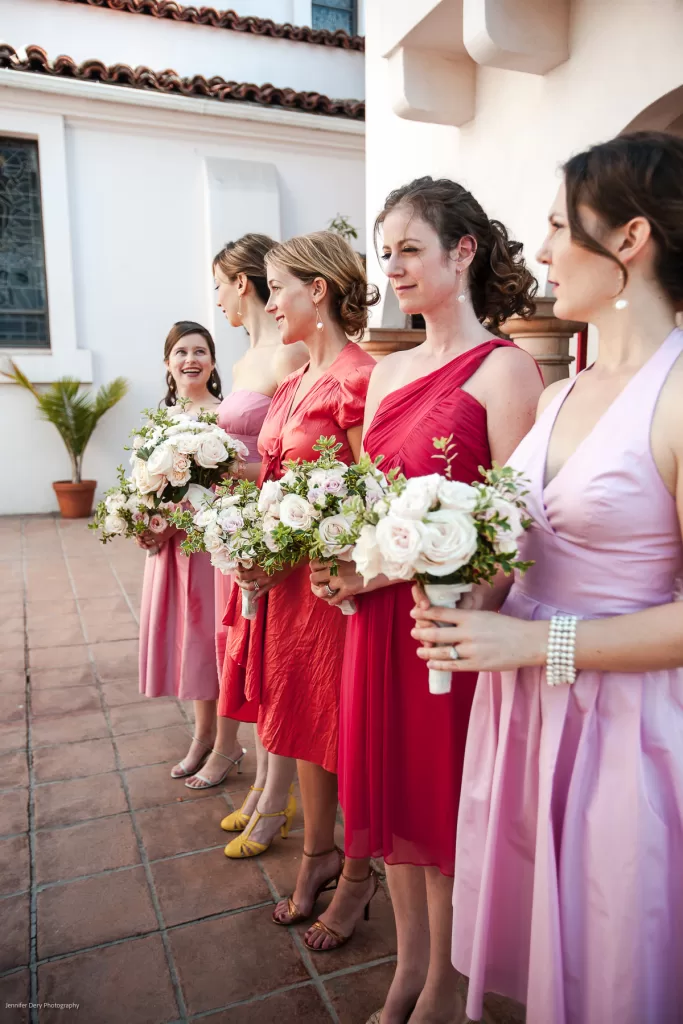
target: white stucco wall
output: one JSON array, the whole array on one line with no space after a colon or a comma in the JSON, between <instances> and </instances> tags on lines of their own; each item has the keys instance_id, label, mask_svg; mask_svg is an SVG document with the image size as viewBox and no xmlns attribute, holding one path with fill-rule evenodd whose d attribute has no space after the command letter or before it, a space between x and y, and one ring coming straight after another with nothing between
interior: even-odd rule
<instances>
[{"instance_id":1,"label":"white stucco wall","mask_svg":"<svg viewBox=\"0 0 683 1024\"><path fill-rule=\"evenodd\" d=\"M15 47L37 44L45 49L51 59L65 53L79 62L95 58L109 64L144 65L158 71L171 68L183 76L220 76L227 80L321 92L334 98L362 99L364 87L364 61L362 52L272 38L94 7L43 0L0 0L0 38ZM246 0L235 6L239 14L269 17L278 22L310 23L310 2L303 5L297 0ZM308 11L308 22L292 16Z\"/></svg>"},{"instance_id":2,"label":"white stucco wall","mask_svg":"<svg viewBox=\"0 0 683 1024\"><path fill-rule=\"evenodd\" d=\"M397 6L410 11L413 0L376 0L366 11L367 183L367 218L369 228L388 191L418 175L449 176L465 183L491 216L499 217L525 245L526 252L544 285L545 273L532 258L544 234L547 211L559 182L558 167L571 153L621 132L645 107L683 83L683 7L678 0L574 0L571 6L570 59L544 76L476 67L476 117L460 129L402 120L391 111L388 63L381 55L382 25L389 13L398 18ZM402 325L400 314L388 304L374 310L374 324ZM380 274L368 239L369 276Z\"/></svg>"}]
</instances>

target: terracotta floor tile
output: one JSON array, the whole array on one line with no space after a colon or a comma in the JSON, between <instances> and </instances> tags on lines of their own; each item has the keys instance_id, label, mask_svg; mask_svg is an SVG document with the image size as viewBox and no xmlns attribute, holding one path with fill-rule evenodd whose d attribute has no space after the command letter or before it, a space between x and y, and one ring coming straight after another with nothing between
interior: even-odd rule
<instances>
[{"instance_id":1,"label":"terracotta floor tile","mask_svg":"<svg viewBox=\"0 0 683 1024\"><path fill-rule=\"evenodd\" d=\"M61 606L55 608L52 604L49 609L36 609L36 604L28 605L27 623L29 632L37 632L41 630L63 630L69 628L80 628L80 616L77 611L75 601L72 610L63 612ZM83 643L82 639L77 642Z\"/></svg>"},{"instance_id":2,"label":"terracotta floor tile","mask_svg":"<svg viewBox=\"0 0 683 1024\"><path fill-rule=\"evenodd\" d=\"M187 925L170 931L169 938L177 970L189 1012L196 1013L225 1006L251 995L259 995L298 981L307 981L309 976L291 938L285 929L276 927L271 920L271 909L263 908L226 917ZM226 951L229 951L230 970L226 970Z\"/></svg>"},{"instance_id":3,"label":"terracotta floor tile","mask_svg":"<svg viewBox=\"0 0 683 1024\"><path fill-rule=\"evenodd\" d=\"M37 782L41 782L82 777L110 772L116 769L114 747L109 737L80 742L63 744L57 746L41 747L33 752L34 777Z\"/></svg>"},{"instance_id":4,"label":"terracotta floor tile","mask_svg":"<svg viewBox=\"0 0 683 1024\"><path fill-rule=\"evenodd\" d=\"M140 867L96 876L50 887L37 893L38 955L40 959L156 930L158 926L145 876L144 867Z\"/></svg>"},{"instance_id":5,"label":"terracotta floor tile","mask_svg":"<svg viewBox=\"0 0 683 1024\"><path fill-rule=\"evenodd\" d=\"M138 670L138 642L133 639L129 639L103 643L91 644L90 649L95 661L97 671L102 681L109 681L127 677L136 674Z\"/></svg>"},{"instance_id":6,"label":"terracotta floor tile","mask_svg":"<svg viewBox=\"0 0 683 1024\"><path fill-rule=\"evenodd\" d=\"M121 589L111 570L105 573L91 577L84 577L74 580L74 590L78 599L82 601L95 597L110 595L117 595L121 593Z\"/></svg>"},{"instance_id":7,"label":"terracotta floor tile","mask_svg":"<svg viewBox=\"0 0 683 1024\"><path fill-rule=\"evenodd\" d=\"M136 819L148 858L153 860L195 850L224 845L233 836L220 829L220 821L230 811L223 797L214 796L198 801L194 800L137 812Z\"/></svg>"},{"instance_id":8,"label":"terracotta floor tile","mask_svg":"<svg viewBox=\"0 0 683 1024\"><path fill-rule=\"evenodd\" d=\"M152 873L163 916L167 927L231 910L255 905L271 900L270 892L256 863L249 860L229 862L220 848L157 862L152 865Z\"/></svg>"},{"instance_id":9,"label":"terracotta floor tile","mask_svg":"<svg viewBox=\"0 0 683 1024\"><path fill-rule=\"evenodd\" d=\"M30 938L30 896L28 892L20 895L8 897L0 902L0 914L2 918L2 940L0 944L0 973L29 964ZM3 1004L0 995L0 1008Z\"/></svg>"},{"instance_id":10,"label":"terracotta floor tile","mask_svg":"<svg viewBox=\"0 0 683 1024\"><path fill-rule=\"evenodd\" d=\"M0 895L15 893L27 890L30 884L28 836L23 835L0 840Z\"/></svg>"},{"instance_id":11,"label":"terracotta floor tile","mask_svg":"<svg viewBox=\"0 0 683 1024\"><path fill-rule=\"evenodd\" d=\"M9 672L0 671L0 693L16 695L25 695L26 677L24 671L7 671Z\"/></svg>"},{"instance_id":12,"label":"terracotta floor tile","mask_svg":"<svg viewBox=\"0 0 683 1024\"><path fill-rule=\"evenodd\" d=\"M101 775L36 786L34 793L37 829L59 825L73 824L81 820L127 812L127 805L120 779L116 772L105 775Z\"/></svg>"},{"instance_id":13,"label":"terracotta floor tile","mask_svg":"<svg viewBox=\"0 0 683 1024\"><path fill-rule=\"evenodd\" d=\"M324 983L327 992L337 1012L341 1024L358 1024L365 1021L383 1005L395 971L395 963L380 965L333 979ZM330 965L330 970L339 969L336 960L337 954L330 954L334 959L334 966ZM317 956L314 962L317 968L322 956Z\"/></svg>"},{"instance_id":14,"label":"terracotta floor tile","mask_svg":"<svg viewBox=\"0 0 683 1024\"><path fill-rule=\"evenodd\" d=\"M117 707L128 704L139 703L145 703L149 698L139 692L138 683L138 679L137 674L126 679L107 682L101 684L101 689L108 707ZM164 698L157 698L157 700L164 700Z\"/></svg>"},{"instance_id":15,"label":"terracotta floor tile","mask_svg":"<svg viewBox=\"0 0 683 1024\"><path fill-rule=\"evenodd\" d=\"M7 651L14 653L19 652L23 655L25 643L24 632L9 632L4 634L0 634L0 654L4 655Z\"/></svg>"},{"instance_id":16,"label":"terracotta floor tile","mask_svg":"<svg viewBox=\"0 0 683 1024\"><path fill-rule=\"evenodd\" d=\"M15 787L23 787L28 786L28 773L27 756L25 751L15 751L7 754L0 755L0 790Z\"/></svg>"},{"instance_id":17,"label":"terracotta floor tile","mask_svg":"<svg viewBox=\"0 0 683 1024\"><path fill-rule=\"evenodd\" d=\"M36 669L45 669L68 668L74 666L80 666L89 664L89 655L87 646L83 644L74 646L51 649L37 649L30 651L29 660L31 670Z\"/></svg>"},{"instance_id":18,"label":"terracotta floor tile","mask_svg":"<svg viewBox=\"0 0 683 1024\"><path fill-rule=\"evenodd\" d=\"M17 607L17 614L3 617L0 621L0 637L10 634L18 633L23 635L24 629L24 621L23 614L19 614L19 610ZM0 577L0 586L2 586L2 581Z\"/></svg>"},{"instance_id":19,"label":"terracotta floor tile","mask_svg":"<svg viewBox=\"0 0 683 1024\"><path fill-rule=\"evenodd\" d=\"M150 731L117 736L116 740L121 766L127 768L180 759L187 753L191 740L191 736L184 726L179 725Z\"/></svg>"},{"instance_id":20,"label":"terracotta floor tile","mask_svg":"<svg viewBox=\"0 0 683 1024\"><path fill-rule=\"evenodd\" d=\"M65 716L41 719L32 724L32 740L34 748L44 745L73 742L104 737L109 735L109 729L104 715L100 710L91 712L73 713Z\"/></svg>"},{"instance_id":21,"label":"terracotta floor tile","mask_svg":"<svg viewBox=\"0 0 683 1024\"><path fill-rule=\"evenodd\" d=\"M109 715L113 733L115 736L161 728L167 726L177 725L181 726L185 724L185 720L175 702L164 701L163 703L153 699L149 699L143 704L128 705L110 709Z\"/></svg>"},{"instance_id":22,"label":"terracotta floor tile","mask_svg":"<svg viewBox=\"0 0 683 1024\"><path fill-rule=\"evenodd\" d=\"M25 1007L5 1011L7 1015L7 1024L29 1024L30 1012L28 1005L30 998L30 973L28 969L18 971L10 975L0 978L0 1006L5 1007L9 1004L24 1003Z\"/></svg>"},{"instance_id":23,"label":"terracotta floor tile","mask_svg":"<svg viewBox=\"0 0 683 1024\"><path fill-rule=\"evenodd\" d=\"M278 836L273 842L266 855L262 857L263 868L268 875L272 884L281 898L291 895L294 889L302 857L303 845L303 833L292 834L285 840Z\"/></svg>"},{"instance_id":24,"label":"terracotta floor tile","mask_svg":"<svg viewBox=\"0 0 683 1024\"><path fill-rule=\"evenodd\" d=\"M47 716L58 716L87 711L98 711L101 706L98 692L95 686L60 687L38 690L33 696L31 706L32 715L35 719Z\"/></svg>"},{"instance_id":25,"label":"terracotta floor tile","mask_svg":"<svg viewBox=\"0 0 683 1024\"><path fill-rule=\"evenodd\" d=\"M36 692L40 690L88 685L93 685L95 681L93 666L89 663L85 663L81 665L49 669L31 669L31 691Z\"/></svg>"},{"instance_id":26,"label":"terracotta floor tile","mask_svg":"<svg viewBox=\"0 0 683 1024\"><path fill-rule=\"evenodd\" d=\"M84 621L87 623L94 619L106 616L110 614L116 615L129 612L129 606L124 596L119 591L119 594L102 597L97 597L89 598L82 610Z\"/></svg>"},{"instance_id":27,"label":"terracotta floor tile","mask_svg":"<svg viewBox=\"0 0 683 1024\"><path fill-rule=\"evenodd\" d=\"M125 770L125 774L130 795L132 807L136 809L155 807L160 805L207 799L216 795L220 788L204 790L192 790L185 787L183 780L175 780L170 777L170 772L174 762L170 761L163 764L158 764Z\"/></svg>"},{"instance_id":28,"label":"terracotta floor tile","mask_svg":"<svg viewBox=\"0 0 683 1024\"><path fill-rule=\"evenodd\" d=\"M53 648L74 646L85 642L80 624L72 625L56 626L52 629L38 628L28 630L29 649Z\"/></svg>"},{"instance_id":29,"label":"terracotta floor tile","mask_svg":"<svg viewBox=\"0 0 683 1024\"><path fill-rule=\"evenodd\" d=\"M166 1024L179 1016L161 939L157 934L80 954L40 966L38 976L40 997L43 1002L79 1003L78 1017L89 1024ZM42 1009L40 1017L41 1024L65 1024L65 1011Z\"/></svg>"},{"instance_id":30,"label":"terracotta floor tile","mask_svg":"<svg viewBox=\"0 0 683 1024\"><path fill-rule=\"evenodd\" d=\"M36 832L35 841L36 878L39 885L138 864L140 860L136 837L129 813L115 816L83 822L70 827Z\"/></svg>"},{"instance_id":31,"label":"terracotta floor tile","mask_svg":"<svg viewBox=\"0 0 683 1024\"><path fill-rule=\"evenodd\" d=\"M0 722L0 752L4 753L18 749L25 748L27 744L26 722L19 724L4 725Z\"/></svg>"},{"instance_id":32,"label":"terracotta floor tile","mask_svg":"<svg viewBox=\"0 0 683 1024\"><path fill-rule=\"evenodd\" d=\"M381 887L371 904L369 921L360 921L350 942L334 954L334 968L326 968L337 970L355 966L396 954L396 938L394 916L390 901ZM332 898L332 894L325 894L319 899L317 913L321 914ZM297 929L303 937L309 925L303 924ZM316 955L316 964L323 958L325 954ZM322 971L321 965L317 968Z\"/></svg>"},{"instance_id":33,"label":"terracotta floor tile","mask_svg":"<svg viewBox=\"0 0 683 1024\"><path fill-rule=\"evenodd\" d=\"M30 626L32 619L38 620L33 624L41 624L48 623L58 617L63 616L78 616L78 605L72 594L70 599L65 600L56 605L54 601L39 599L27 602L27 614Z\"/></svg>"},{"instance_id":34,"label":"terracotta floor tile","mask_svg":"<svg viewBox=\"0 0 683 1024\"><path fill-rule=\"evenodd\" d=\"M6 650L2 652L2 663L4 671L19 671L23 672L25 667L25 655L23 649L16 648L11 650Z\"/></svg>"},{"instance_id":35,"label":"terracotta floor tile","mask_svg":"<svg viewBox=\"0 0 683 1024\"><path fill-rule=\"evenodd\" d=\"M139 628L131 614L127 612L126 616L111 616L110 618L86 623L87 639L90 644L111 641L118 641L137 638L139 634Z\"/></svg>"},{"instance_id":36,"label":"terracotta floor tile","mask_svg":"<svg viewBox=\"0 0 683 1024\"><path fill-rule=\"evenodd\" d=\"M19 694L14 694L0 693L0 723L7 725L15 724L24 721L26 716L26 710L23 695Z\"/></svg>"},{"instance_id":37,"label":"terracotta floor tile","mask_svg":"<svg viewBox=\"0 0 683 1024\"><path fill-rule=\"evenodd\" d=\"M8 835L28 831L28 789L13 789L0 793L0 835Z\"/></svg>"},{"instance_id":38,"label":"terracotta floor tile","mask_svg":"<svg viewBox=\"0 0 683 1024\"><path fill-rule=\"evenodd\" d=\"M213 1013L201 1018L202 1024L289 1024L294 1021L298 1024L324 1024L332 1019L314 985L307 985L281 994ZM362 1017L353 1023L360 1024Z\"/></svg>"}]
</instances>

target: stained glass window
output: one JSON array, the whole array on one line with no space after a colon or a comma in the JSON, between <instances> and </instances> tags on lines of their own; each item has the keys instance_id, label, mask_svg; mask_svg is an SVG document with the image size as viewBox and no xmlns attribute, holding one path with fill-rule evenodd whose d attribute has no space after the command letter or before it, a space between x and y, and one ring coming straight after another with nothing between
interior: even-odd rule
<instances>
[{"instance_id":1,"label":"stained glass window","mask_svg":"<svg viewBox=\"0 0 683 1024\"><path fill-rule=\"evenodd\" d=\"M324 0L320 3L313 1L312 8L312 26L316 29L326 29L331 31L342 30L353 36L355 32L355 0Z\"/></svg>"},{"instance_id":2,"label":"stained glass window","mask_svg":"<svg viewBox=\"0 0 683 1024\"><path fill-rule=\"evenodd\" d=\"M38 152L38 145L35 141L9 137L0 137L0 347L49 348L49 331Z\"/></svg>"}]
</instances>

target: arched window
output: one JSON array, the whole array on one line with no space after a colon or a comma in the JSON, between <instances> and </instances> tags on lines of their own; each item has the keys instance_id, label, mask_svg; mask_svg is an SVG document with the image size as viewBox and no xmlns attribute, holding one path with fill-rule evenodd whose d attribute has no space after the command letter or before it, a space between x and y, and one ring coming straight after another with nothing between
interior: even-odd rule
<instances>
[{"instance_id":1,"label":"arched window","mask_svg":"<svg viewBox=\"0 0 683 1024\"><path fill-rule=\"evenodd\" d=\"M356 34L356 0L323 0L319 2L313 0L312 7L312 26L316 29L326 29L331 31L342 30L351 35Z\"/></svg>"}]
</instances>

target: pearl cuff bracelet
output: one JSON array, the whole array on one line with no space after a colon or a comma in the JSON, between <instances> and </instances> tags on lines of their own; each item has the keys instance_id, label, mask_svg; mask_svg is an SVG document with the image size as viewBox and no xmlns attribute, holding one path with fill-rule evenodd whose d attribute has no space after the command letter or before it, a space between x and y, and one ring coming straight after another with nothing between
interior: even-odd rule
<instances>
[{"instance_id":1,"label":"pearl cuff bracelet","mask_svg":"<svg viewBox=\"0 0 683 1024\"><path fill-rule=\"evenodd\" d=\"M553 616L550 621L547 652L546 673L546 678L548 685L555 686L565 684L573 684L576 678L575 657L575 652L577 617L557 614Z\"/></svg>"}]
</instances>

